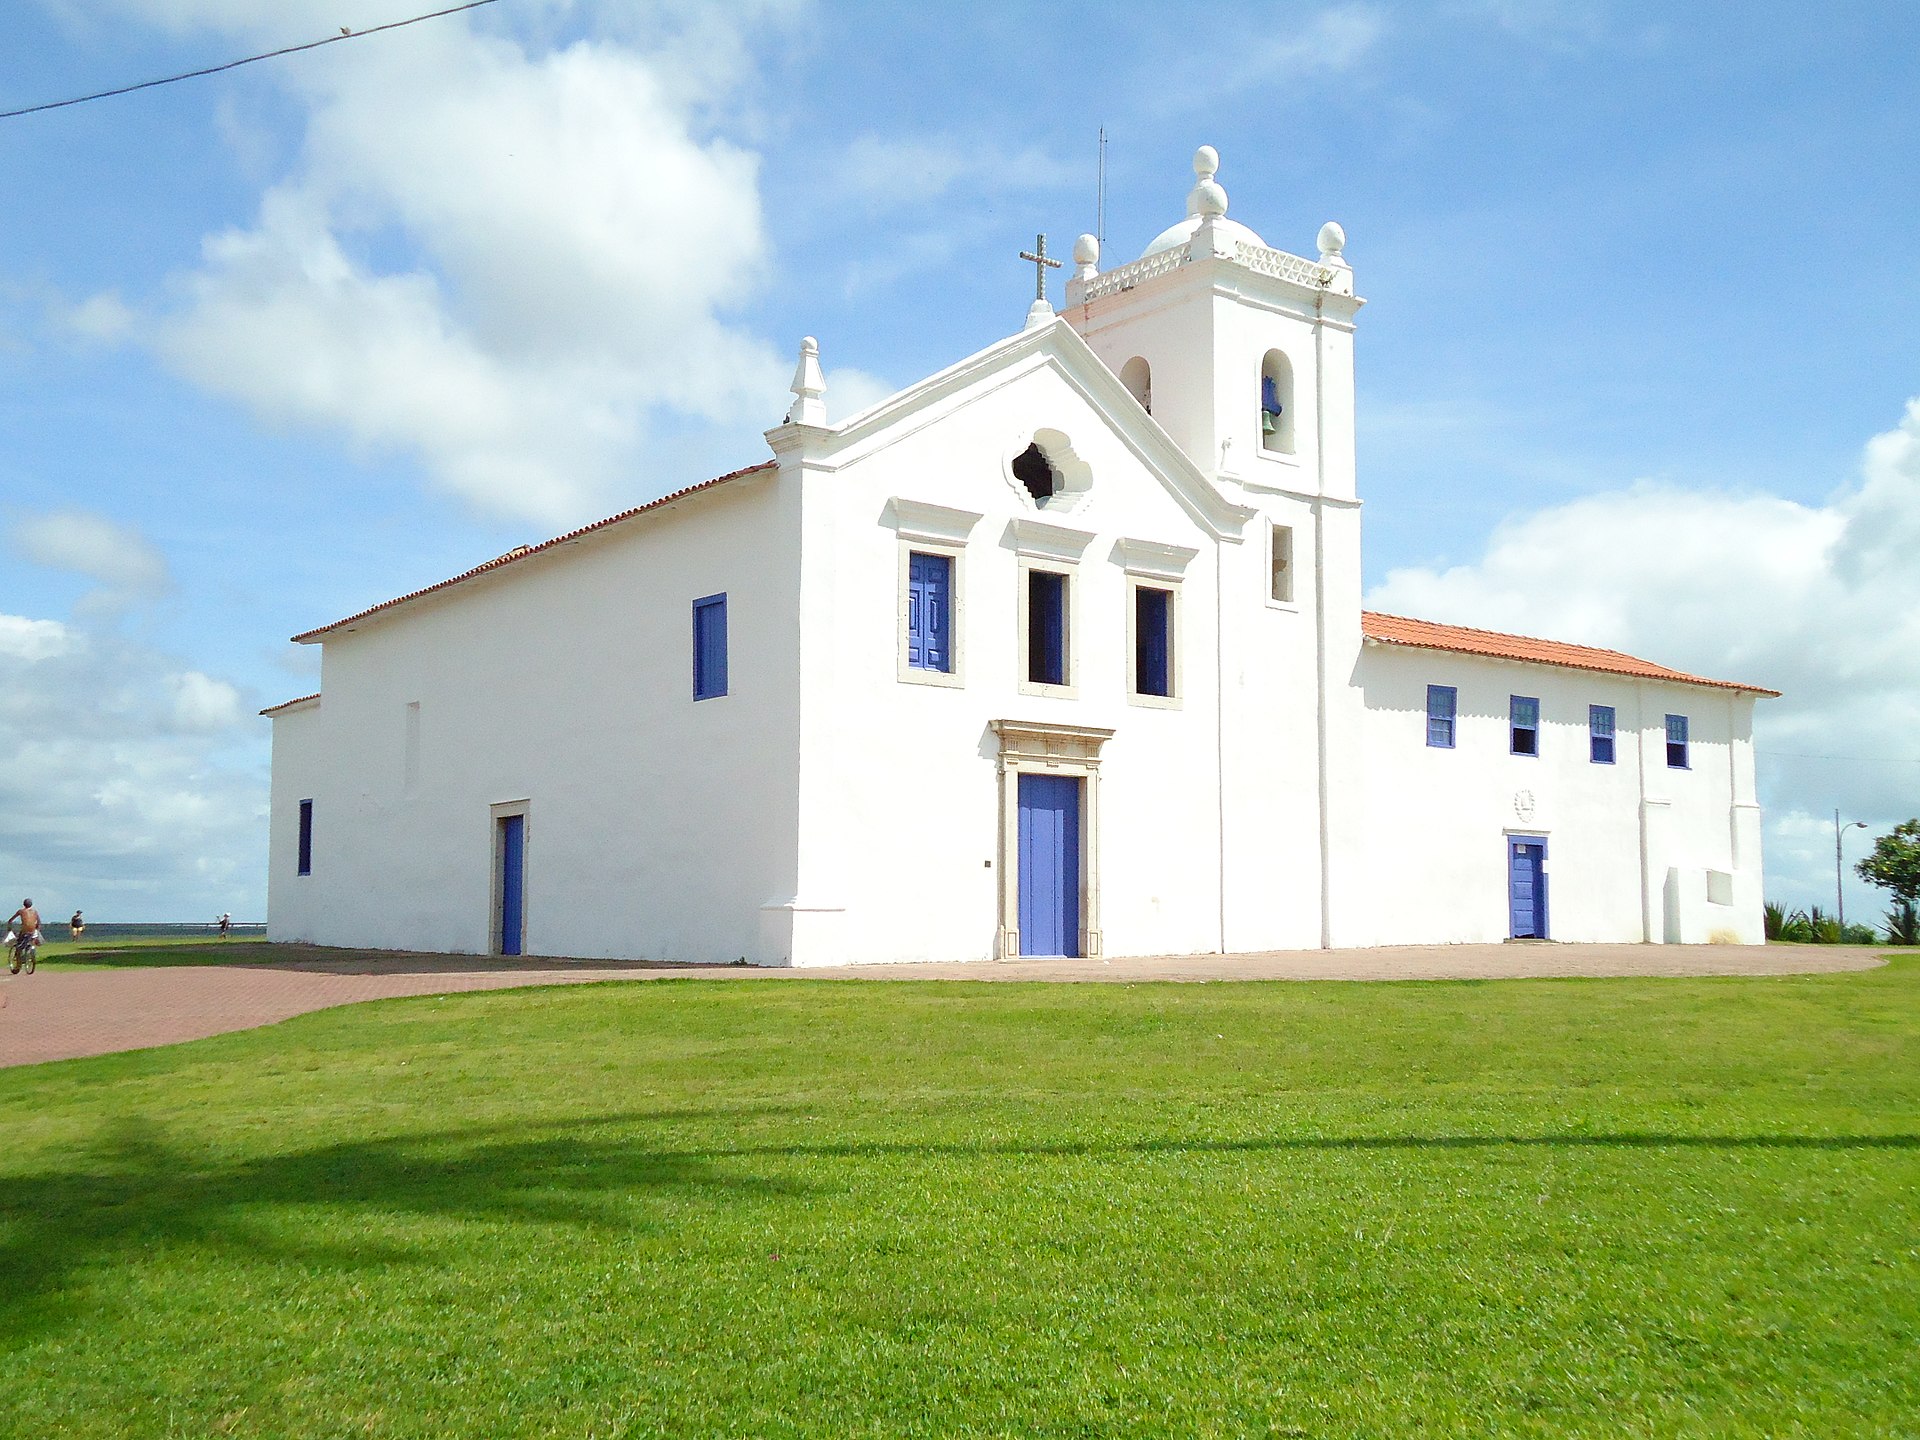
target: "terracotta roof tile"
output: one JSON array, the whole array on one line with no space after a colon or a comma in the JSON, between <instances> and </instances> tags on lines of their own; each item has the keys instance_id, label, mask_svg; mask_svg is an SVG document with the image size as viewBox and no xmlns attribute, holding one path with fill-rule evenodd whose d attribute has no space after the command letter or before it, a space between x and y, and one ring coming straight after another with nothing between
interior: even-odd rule
<instances>
[{"instance_id":1,"label":"terracotta roof tile","mask_svg":"<svg viewBox=\"0 0 1920 1440\"><path fill-rule=\"evenodd\" d=\"M1625 676L1748 692L1763 696L1778 696L1780 692L1754 685L1705 678L1678 671L1617 651L1451 625L1373 612L1362 612L1363 635L1374 641L1495 658L1553 665Z\"/></svg>"},{"instance_id":2,"label":"terracotta roof tile","mask_svg":"<svg viewBox=\"0 0 1920 1440\"><path fill-rule=\"evenodd\" d=\"M328 625L294 635L293 643L312 642L427 595L439 592L487 573L634 518L690 495L716 487L733 480L776 468L778 462L769 461L737 470L664 495L653 501L581 527L535 545L518 547L448 579L381 603Z\"/></svg>"},{"instance_id":3,"label":"terracotta roof tile","mask_svg":"<svg viewBox=\"0 0 1920 1440\"><path fill-rule=\"evenodd\" d=\"M320 700L322 694L316 693L300 697L263 709L257 713L269 717Z\"/></svg>"}]
</instances>

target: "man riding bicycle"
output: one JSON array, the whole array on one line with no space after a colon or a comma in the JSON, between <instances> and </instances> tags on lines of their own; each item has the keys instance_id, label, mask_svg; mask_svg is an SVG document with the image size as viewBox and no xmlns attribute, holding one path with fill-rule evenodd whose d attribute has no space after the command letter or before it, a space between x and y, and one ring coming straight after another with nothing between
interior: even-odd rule
<instances>
[{"instance_id":1,"label":"man riding bicycle","mask_svg":"<svg viewBox=\"0 0 1920 1440\"><path fill-rule=\"evenodd\" d=\"M31 964L33 951L42 943L41 918L31 899L27 897L7 921L8 931L0 947L10 949L14 952L10 957L10 969L17 971L23 957Z\"/></svg>"}]
</instances>

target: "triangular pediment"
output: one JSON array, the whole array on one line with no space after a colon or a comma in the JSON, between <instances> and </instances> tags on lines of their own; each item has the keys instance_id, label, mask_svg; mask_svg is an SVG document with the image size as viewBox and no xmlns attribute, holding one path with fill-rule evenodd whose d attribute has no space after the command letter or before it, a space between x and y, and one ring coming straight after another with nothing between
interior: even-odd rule
<instances>
[{"instance_id":1,"label":"triangular pediment","mask_svg":"<svg viewBox=\"0 0 1920 1440\"><path fill-rule=\"evenodd\" d=\"M1235 502L1183 452L1069 324L1057 318L990 345L832 427L782 427L767 433L777 453L801 452L810 467L831 471L859 462L954 415L1004 387L1041 370L1050 370L1139 461L1179 506L1212 538L1238 543L1247 522L1259 512Z\"/></svg>"}]
</instances>

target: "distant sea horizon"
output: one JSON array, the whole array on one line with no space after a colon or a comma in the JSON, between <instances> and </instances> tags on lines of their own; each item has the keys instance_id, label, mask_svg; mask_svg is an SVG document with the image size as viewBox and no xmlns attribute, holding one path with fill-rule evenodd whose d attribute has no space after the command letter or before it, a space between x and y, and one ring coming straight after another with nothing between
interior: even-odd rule
<instances>
[{"instance_id":1,"label":"distant sea horizon","mask_svg":"<svg viewBox=\"0 0 1920 1440\"><path fill-rule=\"evenodd\" d=\"M179 922L111 922L86 919L85 938L147 938L207 936L218 936L218 921ZM266 930L265 922L246 922L235 920L230 927L234 937L263 938ZM65 939L68 933L68 921L63 917L42 914L43 928L50 938Z\"/></svg>"}]
</instances>

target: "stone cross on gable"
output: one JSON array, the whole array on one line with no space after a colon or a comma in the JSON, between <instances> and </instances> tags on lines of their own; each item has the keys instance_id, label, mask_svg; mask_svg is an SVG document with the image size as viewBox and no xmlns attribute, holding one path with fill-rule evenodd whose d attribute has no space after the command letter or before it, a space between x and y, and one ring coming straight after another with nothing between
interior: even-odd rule
<instances>
[{"instance_id":1,"label":"stone cross on gable","mask_svg":"<svg viewBox=\"0 0 1920 1440\"><path fill-rule=\"evenodd\" d=\"M1035 244L1035 250L1031 252L1025 251L1020 252L1020 259L1036 264L1036 301L1046 300L1046 268L1061 268L1062 262L1057 259L1048 257L1046 251L1046 235L1037 234Z\"/></svg>"}]
</instances>

